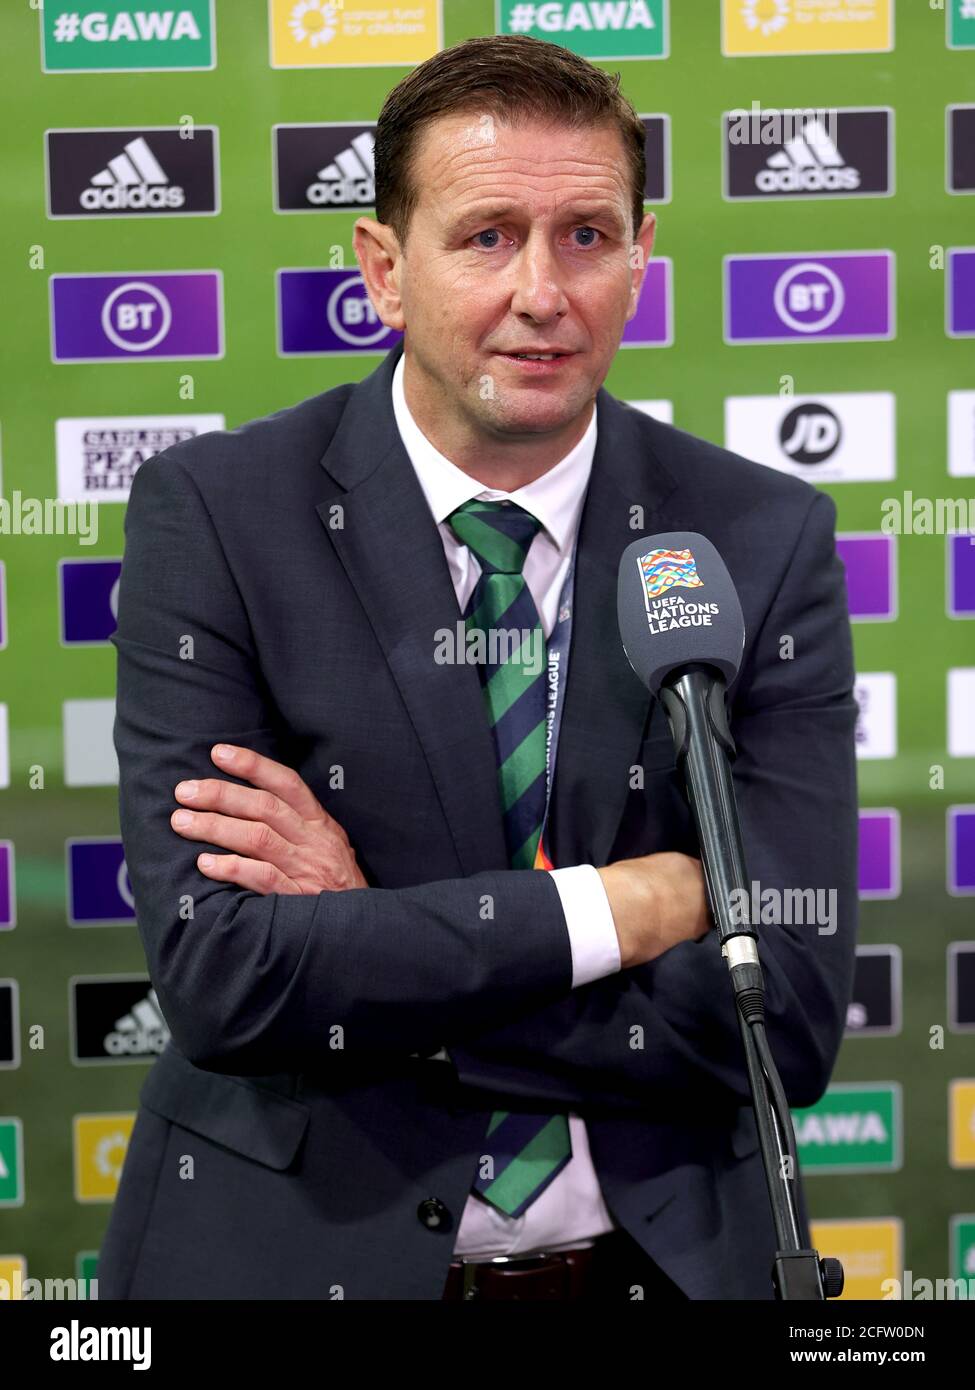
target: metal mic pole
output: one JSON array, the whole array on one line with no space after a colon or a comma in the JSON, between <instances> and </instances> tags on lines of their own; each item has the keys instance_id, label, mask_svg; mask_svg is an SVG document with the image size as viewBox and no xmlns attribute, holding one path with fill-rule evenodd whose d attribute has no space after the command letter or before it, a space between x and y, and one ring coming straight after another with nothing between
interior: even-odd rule
<instances>
[{"instance_id":1,"label":"metal mic pole","mask_svg":"<svg viewBox=\"0 0 975 1390\"><path fill-rule=\"evenodd\" d=\"M724 679L709 666L690 664L664 682L658 695L666 710L699 841L708 900L733 985L777 1242L773 1279L777 1299L820 1301L840 1295L845 1280L840 1260L830 1257L820 1260L799 1217L796 1198L800 1179L790 1108L768 1044L764 1016L764 980L758 956L756 931L750 913L732 905L750 903L749 886L731 771L736 749L728 726Z\"/></svg>"}]
</instances>

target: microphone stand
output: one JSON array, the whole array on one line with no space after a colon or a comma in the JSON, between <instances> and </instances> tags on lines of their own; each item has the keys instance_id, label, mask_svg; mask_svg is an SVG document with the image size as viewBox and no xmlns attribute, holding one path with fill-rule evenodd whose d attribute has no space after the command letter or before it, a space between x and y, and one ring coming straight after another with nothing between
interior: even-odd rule
<instances>
[{"instance_id":1,"label":"microphone stand","mask_svg":"<svg viewBox=\"0 0 975 1390\"><path fill-rule=\"evenodd\" d=\"M748 912L733 911L732 902L751 902L731 769L736 750L728 725L724 679L710 666L690 664L668 678L658 694L669 718L678 765L681 769L699 841L708 900L732 979L777 1243L772 1278L777 1299L819 1301L840 1296L845 1278L841 1262L833 1257L820 1258L798 1213L796 1194L800 1189L800 1175L790 1108L768 1044L764 1018L764 980L758 956L756 931ZM711 795L696 794L707 787Z\"/></svg>"}]
</instances>

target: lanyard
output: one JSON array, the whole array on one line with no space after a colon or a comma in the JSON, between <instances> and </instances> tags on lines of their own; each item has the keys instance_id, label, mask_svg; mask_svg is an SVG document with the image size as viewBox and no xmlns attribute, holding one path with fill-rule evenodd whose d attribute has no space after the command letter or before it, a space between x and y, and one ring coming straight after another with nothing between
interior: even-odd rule
<instances>
[{"instance_id":1,"label":"lanyard","mask_svg":"<svg viewBox=\"0 0 975 1390\"><path fill-rule=\"evenodd\" d=\"M544 836L547 825L554 779L558 741L565 696L569 648L571 642L575 556L574 548L567 573L561 590L555 624L547 644L546 721L546 799L544 815L533 867L546 869L554 867L544 847Z\"/></svg>"}]
</instances>

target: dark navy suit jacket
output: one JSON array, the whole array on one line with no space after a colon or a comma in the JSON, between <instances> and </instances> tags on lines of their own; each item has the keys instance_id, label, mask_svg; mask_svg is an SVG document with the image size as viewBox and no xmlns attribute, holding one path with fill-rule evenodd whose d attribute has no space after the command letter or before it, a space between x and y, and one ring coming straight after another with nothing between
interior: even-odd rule
<instances>
[{"instance_id":1,"label":"dark navy suit jacket","mask_svg":"<svg viewBox=\"0 0 975 1390\"><path fill-rule=\"evenodd\" d=\"M585 1117L598 1180L612 1215L691 1298L770 1298L774 1239L731 988L714 931L649 963L572 990L570 945L557 890L546 872L507 870L494 752L476 668L434 662L435 633L460 617L439 534L394 423L390 382L400 346L369 376L239 427L176 444L140 467L130 494L118 611L117 742L122 836L148 968L173 1038L148 1074L98 1269L102 1298L261 1298L438 1299L492 1109L572 1107ZM792 1106L815 1103L832 1075L852 986L857 898L853 670L844 576L833 542L834 503L811 487L655 420L599 390L597 446L578 536L574 627L550 827L555 864L597 864L668 849L697 853L663 710L631 671L619 641L615 612L618 559L635 535L686 529L705 533L723 556L742 601L747 635L742 667L728 694L738 754L734 774L750 876L764 887L838 890L837 930L772 925L761 932L770 1041ZM348 833L370 887L315 896L261 895L206 879L195 866L202 844L180 838L169 825L178 780L218 775L208 753L217 740L248 745L294 767Z\"/></svg>"}]
</instances>

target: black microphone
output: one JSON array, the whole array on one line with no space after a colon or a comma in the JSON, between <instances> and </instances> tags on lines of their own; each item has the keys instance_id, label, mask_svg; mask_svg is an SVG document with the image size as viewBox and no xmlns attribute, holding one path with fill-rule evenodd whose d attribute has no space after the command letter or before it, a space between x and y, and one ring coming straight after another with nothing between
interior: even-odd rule
<instances>
[{"instance_id":1,"label":"black microphone","mask_svg":"<svg viewBox=\"0 0 975 1390\"><path fill-rule=\"evenodd\" d=\"M699 533L681 531L638 538L624 550L620 563L618 585L618 622L624 650L635 673L660 700L666 712L697 833L710 909L737 990L763 988L753 926L749 919L748 879L731 771L735 748L728 723L724 692L737 673L744 648L745 629L741 605L726 566L712 543Z\"/></svg>"},{"instance_id":2,"label":"black microphone","mask_svg":"<svg viewBox=\"0 0 975 1390\"><path fill-rule=\"evenodd\" d=\"M721 557L707 538L694 532L672 532L634 540L622 554L618 583L618 618L623 645L633 669L665 707L697 832L709 904L732 982L778 1246L772 1278L778 1298L822 1301L842 1289L843 1271L838 1261L820 1260L799 1213L795 1193L800 1178L791 1111L766 1035L764 987L755 929L750 920L749 882L731 773L735 747L729 727L725 699L727 685L737 674L744 649L744 620L737 593Z\"/></svg>"},{"instance_id":3,"label":"black microphone","mask_svg":"<svg viewBox=\"0 0 975 1390\"><path fill-rule=\"evenodd\" d=\"M824 1300L843 1288L843 1267L836 1261L820 1261L797 1209L798 1159L789 1103L765 1031L765 987L754 924L750 922L751 898L732 774L732 760L736 755L725 702L727 684L737 676L744 647L744 619L732 579L710 540L696 531L669 531L662 535L647 535L628 545L620 560L618 596L619 630L630 665L664 706L694 820L711 911L732 982L777 1243L773 1280L778 1298Z\"/></svg>"}]
</instances>

